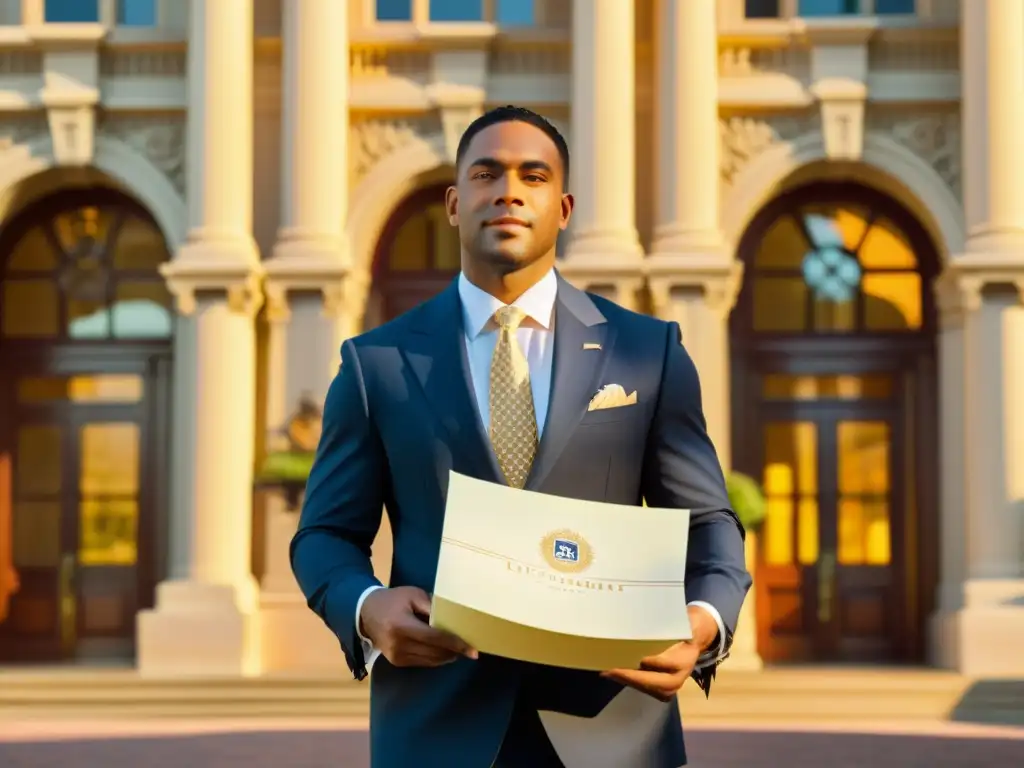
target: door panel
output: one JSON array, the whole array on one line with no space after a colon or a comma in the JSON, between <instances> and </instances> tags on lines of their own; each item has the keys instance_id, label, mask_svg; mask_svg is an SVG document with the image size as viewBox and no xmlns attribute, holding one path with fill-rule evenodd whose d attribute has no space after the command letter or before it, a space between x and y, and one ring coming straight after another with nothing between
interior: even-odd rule
<instances>
[{"instance_id":1,"label":"door panel","mask_svg":"<svg viewBox=\"0 0 1024 768\"><path fill-rule=\"evenodd\" d=\"M124 656L131 653L134 642L134 623L139 604L139 523L143 508L146 459L144 377L120 375L110 376L22 376L3 387L8 417L2 437L14 459L11 490L13 563L21 585L11 599L9 615L0 624L0 661L53 661L80 656Z\"/></svg>"},{"instance_id":2,"label":"door panel","mask_svg":"<svg viewBox=\"0 0 1024 768\"><path fill-rule=\"evenodd\" d=\"M901 647L902 590L900 561L893 554L902 551L900 488L893 469L900 446L892 406L862 402L804 402L773 403L764 408L762 478L769 513L759 539L757 581L759 649L766 661L880 661L897 657Z\"/></svg>"},{"instance_id":3,"label":"door panel","mask_svg":"<svg viewBox=\"0 0 1024 768\"><path fill-rule=\"evenodd\" d=\"M61 655L64 627L60 594L62 568L66 571L63 554L69 536L64 511L66 490L68 483L68 435L66 430L42 414L22 415L13 431L13 471L11 496L13 565L21 587L11 596L7 619L0 626L0 655L31 659L57 658Z\"/></svg>"},{"instance_id":4,"label":"door panel","mask_svg":"<svg viewBox=\"0 0 1024 768\"><path fill-rule=\"evenodd\" d=\"M838 641L837 655L843 659L882 660L896 656L893 640L898 637L899 573L893 562L894 503L898 497L894 492L894 432L892 423L884 420L842 420L835 424L836 465L837 477L835 599L839 607L835 631Z\"/></svg>"},{"instance_id":5,"label":"door panel","mask_svg":"<svg viewBox=\"0 0 1024 768\"><path fill-rule=\"evenodd\" d=\"M75 627L79 651L93 655L130 653L135 617L138 606L137 583L138 541L141 481L142 431L133 408L124 405L76 409L74 416L77 460L76 521L77 536L75 594L79 609Z\"/></svg>"},{"instance_id":6,"label":"door panel","mask_svg":"<svg viewBox=\"0 0 1024 768\"><path fill-rule=\"evenodd\" d=\"M772 645L772 659L780 661L808 658L813 654L814 626L806 570L817 562L819 493L818 472L818 425L812 421L791 421L777 420L763 424L763 481L768 513L760 539L762 558L757 572L759 624L763 647L769 641Z\"/></svg>"}]
</instances>

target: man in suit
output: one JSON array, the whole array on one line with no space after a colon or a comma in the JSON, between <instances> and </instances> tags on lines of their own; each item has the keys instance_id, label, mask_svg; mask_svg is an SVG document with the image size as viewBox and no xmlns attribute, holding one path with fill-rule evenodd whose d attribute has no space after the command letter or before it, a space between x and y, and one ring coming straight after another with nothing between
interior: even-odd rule
<instances>
[{"instance_id":1,"label":"man in suit","mask_svg":"<svg viewBox=\"0 0 1024 768\"><path fill-rule=\"evenodd\" d=\"M616 766L675 768L686 763L675 693L692 674L705 689L728 648L750 579L744 565L743 528L729 506L722 471L705 426L697 371L681 342L679 326L632 312L571 287L555 270L556 237L569 223L574 198L566 192L570 157L563 137L543 117L522 108L502 106L469 125L457 150L457 183L447 191L447 214L460 235L462 273L445 292L389 323L342 344L342 365L327 394L320 442L291 555L294 572L310 606L337 635L356 679L365 677L371 663L371 750L373 767L504 768L573 768L565 735L552 732L559 713L578 725L571 739L599 742L610 733L628 757L614 757ZM428 624L450 470L489 481L563 497L691 510L687 571L688 606L666 606L666 610L688 610L694 637L644 661L640 669L593 673L539 666L483 654ZM371 570L370 551L386 506L395 544L389 587L384 589ZM635 403L588 411L591 399L609 383L637 393ZM612 758L592 755L582 759L593 768Z\"/></svg>"}]
</instances>

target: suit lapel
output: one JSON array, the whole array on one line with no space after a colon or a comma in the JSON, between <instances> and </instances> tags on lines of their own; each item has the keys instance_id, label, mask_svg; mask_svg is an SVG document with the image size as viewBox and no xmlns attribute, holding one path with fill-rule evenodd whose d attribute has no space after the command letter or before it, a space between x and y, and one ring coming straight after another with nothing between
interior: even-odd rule
<instances>
[{"instance_id":1,"label":"suit lapel","mask_svg":"<svg viewBox=\"0 0 1024 768\"><path fill-rule=\"evenodd\" d=\"M458 295L457 282L453 282L445 291L423 307L424 316L412 324L408 348L401 351L423 390L426 402L451 439L448 444L452 454L453 468L469 467L468 474L495 482L504 482L492 447L481 420L470 373L464 336L462 311Z\"/></svg>"},{"instance_id":2,"label":"suit lapel","mask_svg":"<svg viewBox=\"0 0 1024 768\"><path fill-rule=\"evenodd\" d=\"M532 490L538 489L555 464L586 411L588 403L598 389L600 378L611 353L615 338L614 330L587 294L575 288L560 276L555 313L555 330L553 371L547 418L537 454L525 488ZM584 345L593 347L585 350Z\"/></svg>"}]
</instances>

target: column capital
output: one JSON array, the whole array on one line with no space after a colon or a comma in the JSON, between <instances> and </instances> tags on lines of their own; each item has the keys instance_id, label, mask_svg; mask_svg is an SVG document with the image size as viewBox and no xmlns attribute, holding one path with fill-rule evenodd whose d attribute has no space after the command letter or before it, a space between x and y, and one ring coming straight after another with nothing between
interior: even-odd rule
<instances>
[{"instance_id":1,"label":"column capital","mask_svg":"<svg viewBox=\"0 0 1024 768\"><path fill-rule=\"evenodd\" d=\"M288 305L288 294L297 291L320 292L323 303L322 315L325 319L335 320L346 317L357 319L363 316L372 276L362 270L353 270L338 262L320 261L274 260L265 261L265 274L264 283L268 307L278 321L285 322L290 316Z\"/></svg>"},{"instance_id":2,"label":"column capital","mask_svg":"<svg viewBox=\"0 0 1024 768\"><path fill-rule=\"evenodd\" d=\"M983 292L988 286L1003 285L1011 286L1016 290L1019 302L1024 306L1024 261L1015 256L982 256L975 254L964 254L952 258L935 282L934 289L941 323L944 328L960 327L966 316L980 309L983 302Z\"/></svg>"},{"instance_id":3,"label":"column capital","mask_svg":"<svg viewBox=\"0 0 1024 768\"><path fill-rule=\"evenodd\" d=\"M348 318L353 332L357 321L363 317L372 281L372 277L368 271L360 270L351 270L341 278L324 284L322 288L323 300L323 317L330 319Z\"/></svg>"},{"instance_id":4,"label":"column capital","mask_svg":"<svg viewBox=\"0 0 1024 768\"><path fill-rule=\"evenodd\" d=\"M587 291L601 287L612 287L615 295L614 301L630 309L635 304L634 295L644 286L643 262L639 260L611 259L606 260L592 259L575 261L571 259L561 261L557 266L559 273L580 290Z\"/></svg>"},{"instance_id":5,"label":"column capital","mask_svg":"<svg viewBox=\"0 0 1024 768\"><path fill-rule=\"evenodd\" d=\"M262 305L263 295L261 288L262 269L259 265L225 261L210 261L204 262L192 259L176 259L163 265L160 270L170 291L175 298L178 313L185 316L192 315L197 309L196 294L202 292L222 292L226 294L229 308L234 312L253 317Z\"/></svg>"},{"instance_id":6,"label":"column capital","mask_svg":"<svg viewBox=\"0 0 1024 768\"><path fill-rule=\"evenodd\" d=\"M656 315L666 316L674 290L698 290L702 292L705 302L709 308L724 319L731 312L742 284L743 263L715 253L648 258L646 263L647 279Z\"/></svg>"},{"instance_id":7,"label":"column capital","mask_svg":"<svg viewBox=\"0 0 1024 768\"><path fill-rule=\"evenodd\" d=\"M285 325L291 320L291 314L287 294L287 286L277 281L265 280L264 284L265 308L265 316L268 323L272 325Z\"/></svg>"}]
</instances>

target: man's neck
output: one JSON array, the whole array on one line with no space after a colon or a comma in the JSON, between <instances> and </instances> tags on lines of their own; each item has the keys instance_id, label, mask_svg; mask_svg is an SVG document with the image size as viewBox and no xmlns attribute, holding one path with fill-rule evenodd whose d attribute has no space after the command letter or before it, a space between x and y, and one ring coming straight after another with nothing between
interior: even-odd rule
<instances>
[{"instance_id":1,"label":"man's neck","mask_svg":"<svg viewBox=\"0 0 1024 768\"><path fill-rule=\"evenodd\" d=\"M554 265L545 258L514 272L498 274L485 270L476 270L463 268L463 272L469 282L506 305L510 305L545 277Z\"/></svg>"}]
</instances>

